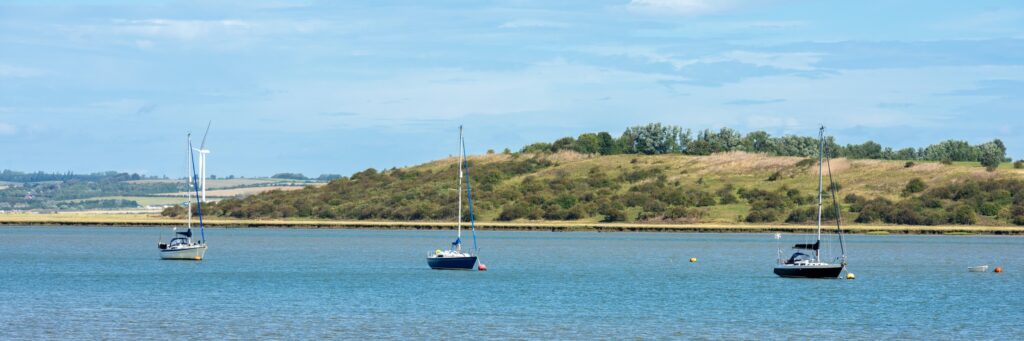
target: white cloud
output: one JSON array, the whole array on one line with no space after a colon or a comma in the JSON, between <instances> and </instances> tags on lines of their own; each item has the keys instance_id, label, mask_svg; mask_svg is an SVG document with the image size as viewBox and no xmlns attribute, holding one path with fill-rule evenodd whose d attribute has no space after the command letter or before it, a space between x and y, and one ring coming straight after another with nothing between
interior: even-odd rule
<instances>
[{"instance_id":1,"label":"white cloud","mask_svg":"<svg viewBox=\"0 0 1024 341\"><path fill-rule=\"evenodd\" d=\"M19 66L6 64L0 64L0 78L27 78L38 77L46 74L46 72L42 70L33 68Z\"/></svg>"},{"instance_id":2,"label":"white cloud","mask_svg":"<svg viewBox=\"0 0 1024 341\"><path fill-rule=\"evenodd\" d=\"M628 6L633 11L654 14L700 15L719 12L735 8L738 4L736 0L632 0Z\"/></svg>"},{"instance_id":3,"label":"white cloud","mask_svg":"<svg viewBox=\"0 0 1024 341\"><path fill-rule=\"evenodd\" d=\"M735 62L760 66L764 66L787 70L808 71L818 69L813 65L819 62L824 54L812 52L795 52L779 53L755 52L739 50L729 51L717 54L691 58L684 57L665 52L658 51L657 48L640 46L600 46L579 49L584 52L607 56L622 56L644 60L653 63L666 63L678 70L697 64L728 62Z\"/></svg>"},{"instance_id":4,"label":"white cloud","mask_svg":"<svg viewBox=\"0 0 1024 341\"><path fill-rule=\"evenodd\" d=\"M12 125L7 123L1 122L0 123L0 135L12 135L16 133L16 127Z\"/></svg>"},{"instance_id":5,"label":"white cloud","mask_svg":"<svg viewBox=\"0 0 1024 341\"><path fill-rule=\"evenodd\" d=\"M990 39L995 36L1004 35L1012 35L1020 33L1019 25L1024 19L1024 10L999 9L976 13L952 20L943 21L932 25L936 30L957 32L960 36L971 36L971 34L980 34L986 39Z\"/></svg>"},{"instance_id":6,"label":"white cloud","mask_svg":"<svg viewBox=\"0 0 1024 341\"><path fill-rule=\"evenodd\" d=\"M569 26L568 24L560 22L547 21L539 20L530 20L526 19L524 20L515 20L503 23L499 28L511 29L532 28L565 28Z\"/></svg>"},{"instance_id":7,"label":"white cloud","mask_svg":"<svg viewBox=\"0 0 1024 341\"><path fill-rule=\"evenodd\" d=\"M167 38L188 41L206 37L215 34L221 34L250 30L253 25L241 20L182 20L160 19L146 19L144 20L115 20L115 31L121 33L140 36Z\"/></svg>"},{"instance_id":8,"label":"white cloud","mask_svg":"<svg viewBox=\"0 0 1024 341\"><path fill-rule=\"evenodd\" d=\"M721 55L719 58L724 61L733 61L760 66L766 66L781 69L807 71L817 69L813 66L822 59L823 53L800 52L794 53L768 53L741 51L731 51Z\"/></svg>"}]
</instances>

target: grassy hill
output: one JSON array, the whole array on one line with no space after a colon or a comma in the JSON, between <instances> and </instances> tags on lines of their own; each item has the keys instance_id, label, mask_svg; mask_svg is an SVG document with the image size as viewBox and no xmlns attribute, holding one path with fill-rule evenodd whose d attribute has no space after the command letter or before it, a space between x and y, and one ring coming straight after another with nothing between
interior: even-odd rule
<instances>
[{"instance_id":1,"label":"grassy hill","mask_svg":"<svg viewBox=\"0 0 1024 341\"><path fill-rule=\"evenodd\" d=\"M478 221L556 221L658 223L785 223L804 224L812 222L817 184L817 162L804 158L733 152L703 156L673 155L594 155L563 151L555 153L490 154L470 157L474 210ZM990 173L975 162L954 163L835 159L830 165L839 188L841 211L845 222L924 225L965 224L1000 226L1024 223L1024 172L1005 163ZM289 218L416 221L452 221L456 215L457 159L451 158L410 167L382 171L369 169L318 187L309 187L296 191L272 191L242 199L228 199L203 207L207 215L250 219ZM175 216L184 213L179 207L166 210L164 215ZM921 183L908 191L907 184L918 178Z\"/></svg>"}]
</instances>

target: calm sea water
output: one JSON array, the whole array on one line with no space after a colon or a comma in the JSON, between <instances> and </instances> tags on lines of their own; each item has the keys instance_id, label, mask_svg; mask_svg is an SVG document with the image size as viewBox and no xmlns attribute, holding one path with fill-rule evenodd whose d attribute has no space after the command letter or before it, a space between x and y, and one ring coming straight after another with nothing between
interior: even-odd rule
<instances>
[{"instance_id":1,"label":"calm sea water","mask_svg":"<svg viewBox=\"0 0 1024 341\"><path fill-rule=\"evenodd\" d=\"M1024 339L1024 238L987 236L849 236L850 268L857 280L779 279L770 272L777 244L770 234L719 234L480 232L481 258L491 271L432 271L426 267L425 254L451 241L452 231L301 230L273 229L207 229L210 248L203 262L159 260L155 245L159 236L169 237L169 228L102 228L2 227L0 237L0 339L276 338L281 339L351 338L432 339L460 337L534 339L814 338L1007 339ZM965 267L978 264L1001 265L1005 273L968 273Z\"/></svg>"}]
</instances>

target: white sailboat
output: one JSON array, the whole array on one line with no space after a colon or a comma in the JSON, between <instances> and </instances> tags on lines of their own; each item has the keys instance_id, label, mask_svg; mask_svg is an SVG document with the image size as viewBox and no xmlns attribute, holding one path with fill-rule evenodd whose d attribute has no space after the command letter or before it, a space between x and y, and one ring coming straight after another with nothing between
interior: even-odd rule
<instances>
[{"instance_id":1,"label":"white sailboat","mask_svg":"<svg viewBox=\"0 0 1024 341\"><path fill-rule=\"evenodd\" d=\"M202 203L199 199L198 178L196 174L191 138L189 133L188 144L188 166L190 175L186 183L190 188L189 192L193 192L196 199L197 211L199 220L200 238L197 240L193 239L192 224L192 210L191 210L193 195L192 193L187 194L185 203L187 219L186 220L186 230L183 232L179 232L177 226L173 230L173 238L167 243L159 242L158 247L161 259L176 260L202 260L208 247L205 239L204 226L202 218Z\"/></svg>"},{"instance_id":2,"label":"white sailboat","mask_svg":"<svg viewBox=\"0 0 1024 341\"><path fill-rule=\"evenodd\" d=\"M438 249L427 256L428 265L433 269L451 269L472 270L477 261L476 248L475 222L473 214L473 209L471 191L468 179L468 165L466 161L465 145L462 133L462 127L460 125L460 135L458 199L457 238L447 250ZM464 178L466 182L467 190L466 194L469 201L470 219L474 245L472 252L464 252L462 249L461 232L462 226L462 186Z\"/></svg>"}]
</instances>

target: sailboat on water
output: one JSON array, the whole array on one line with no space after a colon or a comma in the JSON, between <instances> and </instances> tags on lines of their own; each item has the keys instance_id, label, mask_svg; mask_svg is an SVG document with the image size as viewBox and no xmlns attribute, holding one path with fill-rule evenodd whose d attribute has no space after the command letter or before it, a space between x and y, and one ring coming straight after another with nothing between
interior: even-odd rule
<instances>
[{"instance_id":1,"label":"sailboat on water","mask_svg":"<svg viewBox=\"0 0 1024 341\"><path fill-rule=\"evenodd\" d=\"M478 250L476 242L475 225L475 220L473 212L471 189L468 172L468 163L466 157L465 145L461 126L459 127L460 139L458 182L458 205L457 238L451 244L447 250L438 249L427 256L427 262L431 269L443 270L444 269L471 270L477 262L477 256ZM468 200L470 224L473 240L473 249L468 252L462 251L461 229L462 231L462 186L464 180L467 188L466 195Z\"/></svg>"},{"instance_id":2,"label":"sailboat on water","mask_svg":"<svg viewBox=\"0 0 1024 341\"><path fill-rule=\"evenodd\" d=\"M779 276L784 277L815 278L836 278L841 274L847 263L841 225L840 213L837 199L836 188L831 171L829 159L825 148L824 125L819 129L819 177L816 239L814 243L803 243L794 245L793 249L798 250L788 258L784 258L782 250L778 250L778 261L774 268L774 273ZM822 260L821 243L822 237L823 183L825 166L827 167L830 183L829 187L833 204L830 209L834 209L836 224L836 231L839 241L841 256L834 259L832 263Z\"/></svg>"},{"instance_id":3,"label":"sailboat on water","mask_svg":"<svg viewBox=\"0 0 1024 341\"><path fill-rule=\"evenodd\" d=\"M182 232L178 231L178 227L173 228L173 237L168 243L158 242L158 248L162 259L179 260L202 260L208 247L205 240L204 226L202 216L202 203L199 199L199 195L198 178L196 172L192 145L189 133L188 142L188 172L191 175L187 177L186 183L190 188L186 192L186 201L184 205L186 209L186 230ZM193 240L192 223L192 197L196 198L197 211L198 215L200 235L198 240Z\"/></svg>"}]
</instances>

